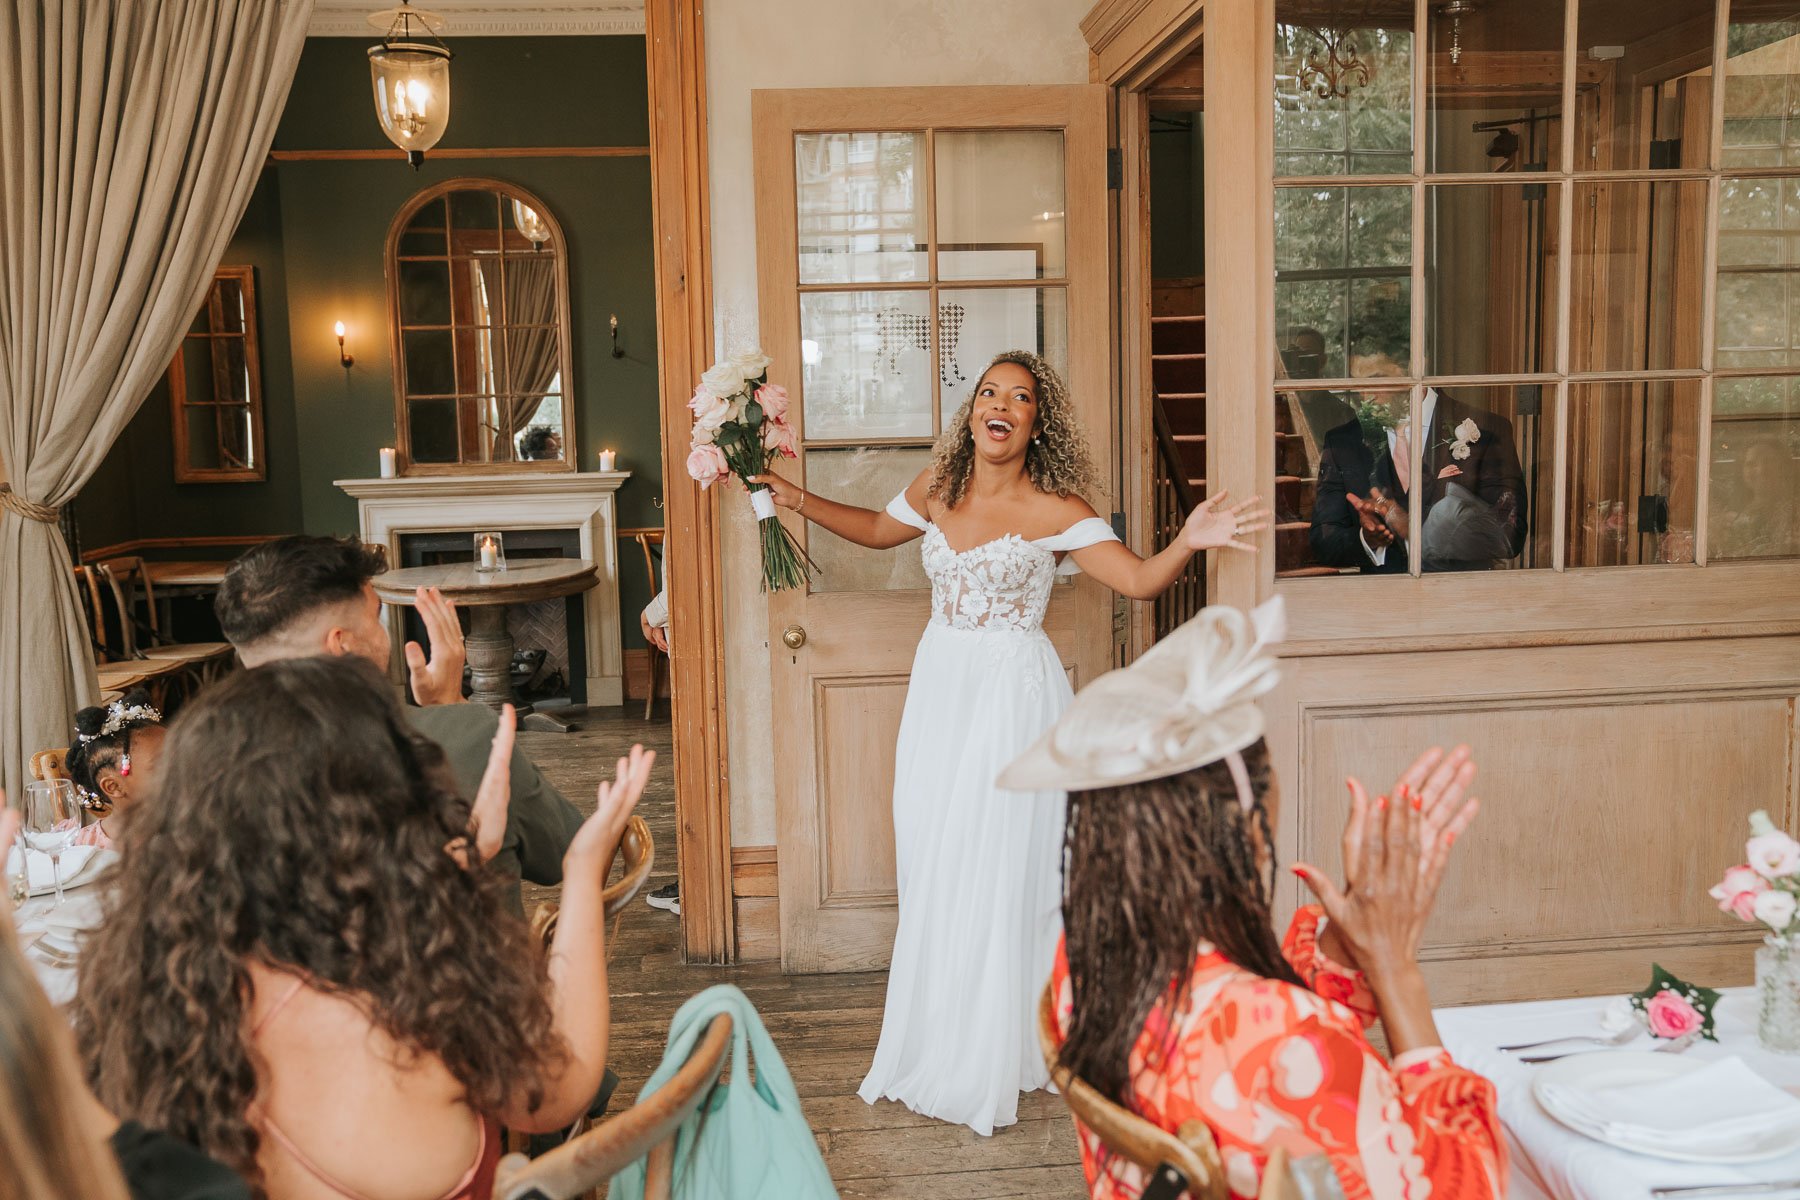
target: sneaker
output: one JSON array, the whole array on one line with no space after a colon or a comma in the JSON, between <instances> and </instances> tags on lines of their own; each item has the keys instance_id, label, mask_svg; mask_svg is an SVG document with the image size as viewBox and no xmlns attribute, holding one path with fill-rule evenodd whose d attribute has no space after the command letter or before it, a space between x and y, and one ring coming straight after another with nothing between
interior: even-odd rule
<instances>
[{"instance_id":1,"label":"sneaker","mask_svg":"<svg viewBox=\"0 0 1800 1200\"><path fill-rule=\"evenodd\" d=\"M647 895L646 902L652 907L668 911L680 916L681 911L678 884L672 883L655 890Z\"/></svg>"}]
</instances>

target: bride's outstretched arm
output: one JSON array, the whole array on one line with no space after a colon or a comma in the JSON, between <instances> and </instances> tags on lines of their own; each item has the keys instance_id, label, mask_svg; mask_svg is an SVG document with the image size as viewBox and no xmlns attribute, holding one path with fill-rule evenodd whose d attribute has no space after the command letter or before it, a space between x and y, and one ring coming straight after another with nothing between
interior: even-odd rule
<instances>
[{"instance_id":1,"label":"bride's outstretched arm","mask_svg":"<svg viewBox=\"0 0 1800 1200\"><path fill-rule=\"evenodd\" d=\"M1118 593L1133 599L1148 600L1158 597L1179 578L1193 554L1211 548L1225 548L1255 553L1255 546L1242 538L1266 528L1269 511L1255 507L1260 497L1253 497L1234 506L1225 506L1226 493L1222 491L1202 502L1189 516L1179 536L1165 548L1148 558L1141 558L1120 542L1107 541L1073 552L1071 556L1083 571Z\"/></svg>"},{"instance_id":2,"label":"bride's outstretched arm","mask_svg":"<svg viewBox=\"0 0 1800 1200\"><path fill-rule=\"evenodd\" d=\"M895 519L886 512L839 503L808 492L782 477L771 473L751 478L750 482L767 484L777 505L793 510L836 535L854 543L874 549L893 548L919 536L922 531ZM918 488L916 479L914 486L908 489L909 495Z\"/></svg>"}]
</instances>

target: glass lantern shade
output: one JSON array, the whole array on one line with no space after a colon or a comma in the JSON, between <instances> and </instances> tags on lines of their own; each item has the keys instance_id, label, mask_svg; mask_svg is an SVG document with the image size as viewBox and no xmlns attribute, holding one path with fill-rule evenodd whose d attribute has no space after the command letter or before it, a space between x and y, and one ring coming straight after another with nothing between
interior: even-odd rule
<instances>
[{"instance_id":1,"label":"glass lantern shade","mask_svg":"<svg viewBox=\"0 0 1800 1200\"><path fill-rule=\"evenodd\" d=\"M515 228L536 247L549 240L550 232L548 224L538 212L521 200L512 199L511 206Z\"/></svg>"},{"instance_id":2,"label":"glass lantern shade","mask_svg":"<svg viewBox=\"0 0 1800 1200\"><path fill-rule=\"evenodd\" d=\"M423 159L424 152L436 146L446 130L450 111L449 51L441 46L422 43L385 42L368 50L377 116L385 136L405 152L414 167Z\"/></svg>"}]
</instances>

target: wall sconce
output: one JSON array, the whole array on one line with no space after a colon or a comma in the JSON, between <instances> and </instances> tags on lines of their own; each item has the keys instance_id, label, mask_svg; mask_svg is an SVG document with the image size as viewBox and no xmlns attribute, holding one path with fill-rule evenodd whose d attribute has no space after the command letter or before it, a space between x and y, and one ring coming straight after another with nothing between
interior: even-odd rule
<instances>
[{"instance_id":1,"label":"wall sconce","mask_svg":"<svg viewBox=\"0 0 1800 1200\"><path fill-rule=\"evenodd\" d=\"M335 323L334 330L339 350L341 366L348 370L354 365L354 357L345 351L346 328L342 320Z\"/></svg>"},{"instance_id":2,"label":"wall sconce","mask_svg":"<svg viewBox=\"0 0 1800 1200\"><path fill-rule=\"evenodd\" d=\"M625 352L619 347L618 342L619 319L616 314L611 314L609 322L611 339L611 356L615 359L625 358Z\"/></svg>"}]
</instances>

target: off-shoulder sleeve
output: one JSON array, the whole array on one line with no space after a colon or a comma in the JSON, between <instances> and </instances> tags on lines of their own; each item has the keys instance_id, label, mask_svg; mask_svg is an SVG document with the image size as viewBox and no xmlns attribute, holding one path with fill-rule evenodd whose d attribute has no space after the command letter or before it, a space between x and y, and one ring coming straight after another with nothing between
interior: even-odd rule
<instances>
[{"instance_id":1,"label":"off-shoulder sleeve","mask_svg":"<svg viewBox=\"0 0 1800 1200\"><path fill-rule=\"evenodd\" d=\"M1336 962L1325 955L1319 947L1319 936L1324 918L1323 910L1318 905L1306 905L1295 911L1282 947L1284 955L1308 988L1321 997L1343 1005L1357 1015L1365 1029L1373 1025L1379 1014L1372 992L1363 974Z\"/></svg>"},{"instance_id":2,"label":"off-shoulder sleeve","mask_svg":"<svg viewBox=\"0 0 1800 1200\"><path fill-rule=\"evenodd\" d=\"M928 528L928 521L914 510L907 498L905 490L894 497L886 507L886 514L905 525L923 532Z\"/></svg>"},{"instance_id":3,"label":"off-shoulder sleeve","mask_svg":"<svg viewBox=\"0 0 1800 1200\"><path fill-rule=\"evenodd\" d=\"M1120 540L1108 522L1096 516L1082 519L1058 534L1036 541L1037 546L1055 553L1067 553L1109 541L1116 542ZM1059 564L1057 574L1065 576L1080 574L1080 569L1071 559L1066 558Z\"/></svg>"}]
</instances>

